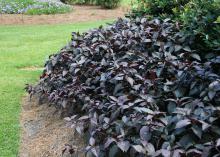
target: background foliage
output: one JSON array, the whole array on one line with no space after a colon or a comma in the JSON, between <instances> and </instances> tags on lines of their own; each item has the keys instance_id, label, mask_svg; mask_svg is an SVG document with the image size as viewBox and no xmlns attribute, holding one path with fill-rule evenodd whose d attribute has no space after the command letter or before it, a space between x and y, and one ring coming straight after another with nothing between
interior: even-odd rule
<instances>
[{"instance_id":1,"label":"background foliage","mask_svg":"<svg viewBox=\"0 0 220 157\"><path fill-rule=\"evenodd\" d=\"M121 2L121 0L63 0L67 3L74 4L93 4L102 6L104 8L110 9L115 8L119 6Z\"/></svg>"},{"instance_id":2,"label":"background foliage","mask_svg":"<svg viewBox=\"0 0 220 157\"><path fill-rule=\"evenodd\" d=\"M49 14L64 13L69 12L72 10L71 6L64 4L60 2L57 2L49 0L42 1L32 0L0 0L0 13L7 14L28 14L32 15L37 14Z\"/></svg>"},{"instance_id":3,"label":"background foliage","mask_svg":"<svg viewBox=\"0 0 220 157\"><path fill-rule=\"evenodd\" d=\"M198 40L197 45L205 52L210 50L210 49L214 50L219 49L220 41L219 37L220 33L220 28L219 24L217 20L220 15L220 0L206 0L208 1L200 0L138 0L133 9L133 15L137 16L140 15L160 16L162 18L171 18L177 20L182 25L184 33L185 33Z\"/></svg>"}]
</instances>

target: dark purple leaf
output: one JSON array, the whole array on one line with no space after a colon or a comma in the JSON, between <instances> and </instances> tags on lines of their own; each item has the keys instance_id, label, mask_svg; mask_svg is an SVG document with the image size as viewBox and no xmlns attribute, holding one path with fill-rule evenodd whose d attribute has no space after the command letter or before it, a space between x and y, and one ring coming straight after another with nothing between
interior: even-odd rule
<instances>
[{"instance_id":1,"label":"dark purple leaf","mask_svg":"<svg viewBox=\"0 0 220 157\"><path fill-rule=\"evenodd\" d=\"M192 123L191 122L189 119L186 119L178 121L176 125L176 129L179 128L185 127L186 126Z\"/></svg>"},{"instance_id":2,"label":"dark purple leaf","mask_svg":"<svg viewBox=\"0 0 220 157\"><path fill-rule=\"evenodd\" d=\"M117 143L118 147L124 152L127 152L130 147L130 142L128 141L121 141Z\"/></svg>"},{"instance_id":3,"label":"dark purple leaf","mask_svg":"<svg viewBox=\"0 0 220 157\"><path fill-rule=\"evenodd\" d=\"M132 145L132 146L137 152L141 153L146 154L146 150L140 145Z\"/></svg>"},{"instance_id":4,"label":"dark purple leaf","mask_svg":"<svg viewBox=\"0 0 220 157\"><path fill-rule=\"evenodd\" d=\"M140 135L141 139L145 141L149 141L151 139L151 135L150 128L147 126L143 126L140 130Z\"/></svg>"}]
</instances>

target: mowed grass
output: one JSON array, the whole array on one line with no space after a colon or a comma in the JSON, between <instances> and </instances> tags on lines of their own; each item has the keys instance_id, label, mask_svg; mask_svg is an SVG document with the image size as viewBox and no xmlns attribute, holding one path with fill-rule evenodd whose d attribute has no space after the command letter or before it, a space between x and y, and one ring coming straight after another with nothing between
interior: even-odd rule
<instances>
[{"instance_id":1,"label":"mowed grass","mask_svg":"<svg viewBox=\"0 0 220 157\"><path fill-rule=\"evenodd\" d=\"M35 26L0 26L0 157L16 157L18 154L19 145L20 141L19 122L19 115L21 108L21 102L22 98L25 94L24 88L26 83L35 83L38 79L41 71L34 71L22 70L19 68L25 67L29 67L33 66L38 67L42 67L45 61L49 55L57 52L70 41L72 31L78 31L82 32L87 30L91 28L97 27L102 24L113 21L112 19L108 21L102 21L86 23L76 24L55 25Z\"/></svg>"}]
</instances>

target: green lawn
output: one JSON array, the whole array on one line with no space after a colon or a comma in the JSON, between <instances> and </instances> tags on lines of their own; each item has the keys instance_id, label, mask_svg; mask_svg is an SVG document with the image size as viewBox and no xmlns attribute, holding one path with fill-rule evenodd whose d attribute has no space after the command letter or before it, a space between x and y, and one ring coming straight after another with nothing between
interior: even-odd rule
<instances>
[{"instance_id":1,"label":"green lawn","mask_svg":"<svg viewBox=\"0 0 220 157\"><path fill-rule=\"evenodd\" d=\"M37 66L42 67L49 54L55 53L70 40L70 36L72 31L79 31L81 32L89 29L90 28L98 27L99 25L110 21L99 21L95 22L76 24L55 25L35 26L0 26L0 157L16 157L18 153L19 143L19 116L21 104L21 99L25 93L24 88L26 83L33 83L37 81L39 77L40 71L30 71L20 70L21 67Z\"/></svg>"}]
</instances>

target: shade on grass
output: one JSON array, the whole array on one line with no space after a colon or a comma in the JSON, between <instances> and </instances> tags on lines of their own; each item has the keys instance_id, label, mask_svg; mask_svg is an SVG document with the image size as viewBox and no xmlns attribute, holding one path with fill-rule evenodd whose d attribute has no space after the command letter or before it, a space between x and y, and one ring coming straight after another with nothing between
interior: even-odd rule
<instances>
[{"instance_id":1,"label":"shade on grass","mask_svg":"<svg viewBox=\"0 0 220 157\"><path fill-rule=\"evenodd\" d=\"M21 104L22 97L25 93L23 89L26 83L33 83L37 80L39 75L42 71L35 71L21 70L22 67L37 66L39 67L43 65L49 54L55 53L70 40L70 36L72 31L78 31L82 32L91 28L97 27L102 24L113 20L109 20L107 21L101 21L77 24L54 25L34 26L0 26L0 156L5 157L14 157L18 155L19 141L19 116Z\"/></svg>"}]
</instances>

